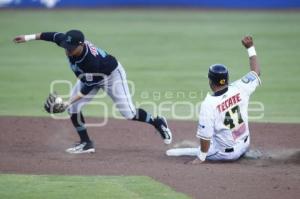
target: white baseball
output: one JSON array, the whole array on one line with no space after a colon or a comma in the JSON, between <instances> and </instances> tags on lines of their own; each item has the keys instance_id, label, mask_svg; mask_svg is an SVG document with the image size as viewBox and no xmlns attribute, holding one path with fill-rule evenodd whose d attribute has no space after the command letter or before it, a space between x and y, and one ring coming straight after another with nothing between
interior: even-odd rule
<instances>
[{"instance_id":1,"label":"white baseball","mask_svg":"<svg viewBox=\"0 0 300 199\"><path fill-rule=\"evenodd\" d=\"M62 98L61 97L57 97L55 100L55 103L59 104L63 102Z\"/></svg>"}]
</instances>

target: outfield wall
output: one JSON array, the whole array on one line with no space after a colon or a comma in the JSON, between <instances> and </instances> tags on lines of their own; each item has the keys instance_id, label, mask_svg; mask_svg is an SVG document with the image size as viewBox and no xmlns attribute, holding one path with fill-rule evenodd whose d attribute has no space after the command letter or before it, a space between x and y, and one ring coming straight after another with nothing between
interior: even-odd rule
<instances>
[{"instance_id":1,"label":"outfield wall","mask_svg":"<svg viewBox=\"0 0 300 199\"><path fill-rule=\"evenodd\" d=\"M82 8L109 7L196 7L203 8L240 9L238 8L247 9L295 9L300 8L300 0L235 0L0 0L0 7L17 8L56 8L54 7L61 8L75 7Z\"/></svg>"}]
</instances>

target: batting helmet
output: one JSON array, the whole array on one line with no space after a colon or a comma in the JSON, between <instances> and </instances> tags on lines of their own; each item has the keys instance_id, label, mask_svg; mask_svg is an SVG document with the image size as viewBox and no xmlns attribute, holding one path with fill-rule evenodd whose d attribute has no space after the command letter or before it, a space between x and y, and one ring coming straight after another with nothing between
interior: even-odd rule
<instances>
[{"instance_id":1,"label":"batting helmet","mask_svg":"<svg viewBox=\"0 0 300 199\"><path fill-rule=\"evenodd\" d=\"M209 67L208 77L211 81L214 84L218 86L222 86L228 84L228 70L226 66L221 64L214 64Z\"/></svg>"}]
</instances>

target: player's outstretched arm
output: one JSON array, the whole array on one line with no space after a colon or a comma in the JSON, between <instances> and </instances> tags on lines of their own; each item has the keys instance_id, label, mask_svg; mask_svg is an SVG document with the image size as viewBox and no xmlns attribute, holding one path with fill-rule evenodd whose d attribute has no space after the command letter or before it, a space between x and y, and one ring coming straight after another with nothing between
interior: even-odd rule
<instances>
[{"instance_id":1,"label":"player's outstretched arm","mask_svg":"<svg viewBox=\"0 0 300 199\"><path fill-rule=\"evenodd\" d=\"M21 35L17 36L12 40L16 43L22 43L32 40L40 40L41 34L42 33L35 33L37 34L25 35Z\"/></svg>"},{"instance_id":2,"label":"player's outstretched arm","mask_svg":"<svg viewBox=\"0 0 300 199\"><path fill-rule=\"evenodd\" d=\"M198 157L193 160L189 162L186 163L191 164L195 165L200 164L204 162L205 162L206 157L210 146L210 140L208 140L200 138L200 150L197 156Z\"/></svg>"},{"instance_id":3,"label":"player's outstretched arm","mask_svg":"<svg viewBox=\"0 0 300 199\"><path fill-rule=\"evenodd\" d=\"M247 50L248 50L250 66L250 70L256 72L256 73L259 77L260 73L260 67L257 60L257 57L255 49L253 40L251 36L246 36L242 39L242 43Z\"/></svg>"}]
</instances>

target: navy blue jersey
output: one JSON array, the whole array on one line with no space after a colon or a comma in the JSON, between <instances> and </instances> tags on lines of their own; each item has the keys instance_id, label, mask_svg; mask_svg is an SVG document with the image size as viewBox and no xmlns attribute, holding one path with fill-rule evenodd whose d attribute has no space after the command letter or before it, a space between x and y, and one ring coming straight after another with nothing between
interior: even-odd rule
<instances>
[{"instance_id":1,"label":"navy blue jersey","mask_svg":"<svg viewBox=\"0 0 300 199\"><path fill-rule=\"evenodd\" d=\"M76 76L78 78L82 81L84 86L81 89L81 93L85 95L89 93L94 87L100 84L104 77L110 75L113 70L115 70L118 65L116 58L111 55L107 53L103 50L94 46L91 42L85 41L84 44L84 49L80 57L72 57L68 56L69 63L72 70ZM53 42L60 46L60 44L64 37L64 33L54 32L45 32L41 34L41 40Z\"/></svg>"}]
</instances>

